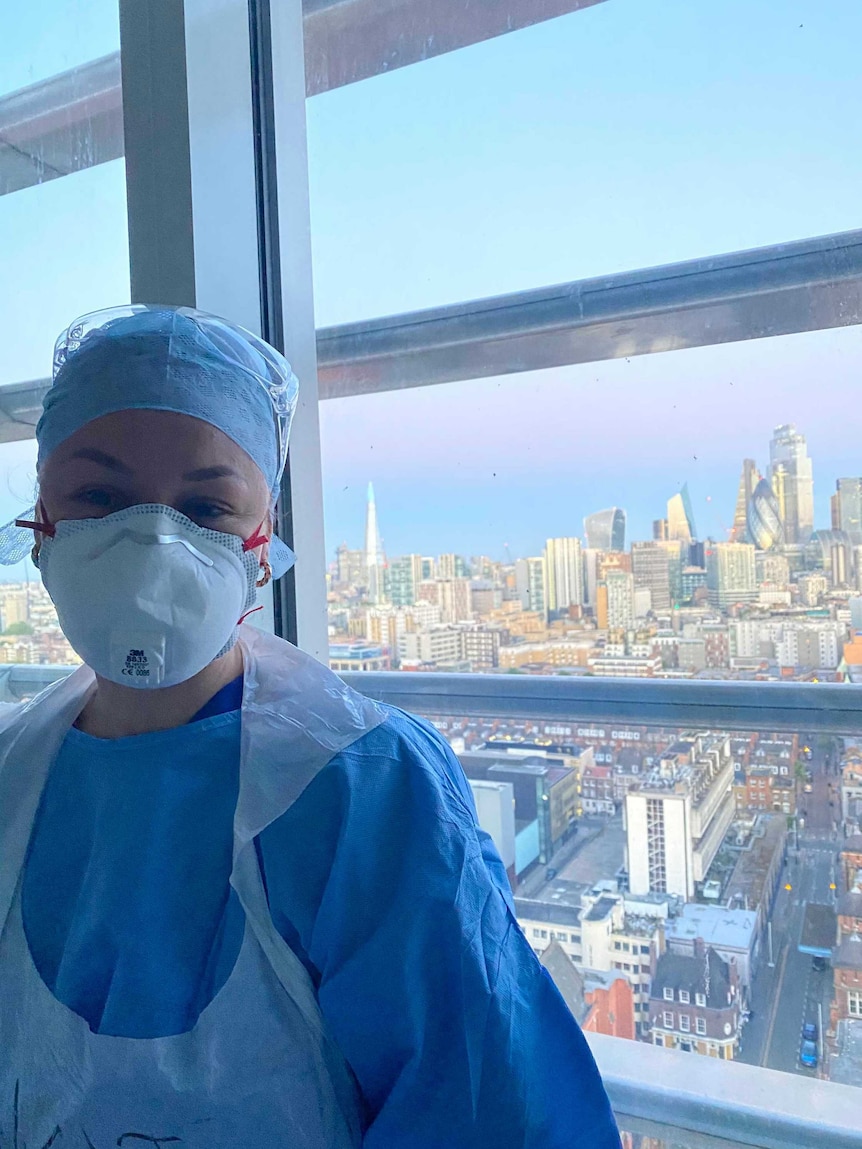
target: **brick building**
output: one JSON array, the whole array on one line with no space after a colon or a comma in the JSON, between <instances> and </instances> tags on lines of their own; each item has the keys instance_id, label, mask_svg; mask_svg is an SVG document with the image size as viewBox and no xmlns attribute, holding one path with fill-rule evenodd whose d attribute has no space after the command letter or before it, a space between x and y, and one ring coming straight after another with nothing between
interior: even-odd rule
<instances>
[{"instance_id":1,"label":"brick building","mask_svg":"<svg viewBox=\"0 0 862 1149\"><path fill-rule=\"evenodd\" d=\"M833 952L832 962L834 981L834 997L831 1008L831 1028L835 1029L838 1022L844 1019L862 1019L862 937L856 932L843 938Z\"/></svg>"},{"instance_id":2,"label":"brick building","mask_svg":"<svg viewBox=\"0 0 862 1149\"><path fill-rule=\"evenodd\" d=\"M862 834L855 834L846 839L841 850L841 865L845 889L853 889L857 882L862 880Z\"/></svg>"},{"instance_id":3,"label":"brick building","mask_svg":"<svg viewBox=\"0 0 862 1149\"><path fill-rule=\"evenodd\" d=\"M729 1060L733 1059L738 1046L740 1025L740 993L736 970L719 956L713 948L708 947L690 957L667 951L658 960L650 997L650 1030L654 1044L668 1048L674 1048Z\"/></svg>"}]
</instances>

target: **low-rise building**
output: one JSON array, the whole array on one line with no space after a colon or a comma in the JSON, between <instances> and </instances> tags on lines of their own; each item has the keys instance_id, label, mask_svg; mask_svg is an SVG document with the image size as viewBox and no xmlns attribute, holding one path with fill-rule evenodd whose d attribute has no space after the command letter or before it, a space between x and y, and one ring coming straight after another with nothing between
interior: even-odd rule
<instances>
[{"instance_id":1,"label":"low-rise building","mask_svg":"<svg viewBox=\"0 0 862 1149\"><path fill-rule=\"evenodd\" d=\"M745 799L745 807L748 811L757 812L763 811L776 812L792 815L796 813L796 788L794 779L788 775L781 775L777 766L751 766L746 776Z\"/></svg>"},{"instance_id":2,"label":"low-rise building","mask_svg":"<svg viewBox=\"0 0 862 1149\"><path fill-rule=\"evenodd\" d=\"M649 1027L649 997L653 971L659 956L664 950L664 923L676 905L674 899L655 895L631 899L617 890L615 882L608 880L590 889L571 882L557 881L544 900L515 897L517 919L530 945L540 957L551 943L556 943L587 977L612 977L615 973L624 977L631 988L633 1010L637 1033L645 1036Z\"/></svg>"},{"instance_id":3,"label":"low-rise building","mask_svg":"<svg viewBox=\"0 0 862 1149\"><path fill-rule=\"evenodd\" d=\"M836 907L839 937L848 936L854 933L862 934L862 888L858 887L845 893L839 897Z\"/></svg>"},{"instance_id":4,"label":"low-rise building","mask_svg":"<svg viewBox=\"0 0 862 1149\"><path fill-rule=\"evenodd\" d=\"M848 753L847 758L842 766L841 779L841 809L844 822L851 825L862 826L862 758L855 749L852 753Z\"/></svg>"},{"instance_id":5,"label":"low-rise building","mask_svg":"<svg viewBox=\"0 0 862 1149\"><path fill-rule=\"evenodd\" d=\"M841 1019L862 1019L862 936L855 933L842 938L832 954L832 959L834 994L831 1010L831 1021L833 1030Z\"/></svg>"},{"instance_id":6,"label":"low-rise building","mask_svg":"<svg viewBox=\"0 0 862 1149\"><path fill-rule=\"evenodd\" d=\"M709 946L690 956L667 951L658 961L650 998L650 1032L655 1045L732 1060L738 1047L740 1027L740 996L736 971Z\"/></svg>"},{"instance_id":7,"label":"low-rise building","mask_svg":"<svg viewBox=\"0 0 862 1149\"><path fill-rule=\"evenodd\" d=\"M386 671L390 669L390 661L388 652L385 648L364 643L336 643L329 646L329 661L330 669L336 672L375 671Z\"/></svg>"},{"instance_id":8,"label":"low-rise building","mask_svg":"<svg viewBox=\"0 0 862 1149\"><path fill-rule=\"evenodd\" d=\"M784 815L772 813L758 816L746 840L741 843L738 859L725 886L722 897L725 903L741 909L753 911L757 916L756 932L759 946L764 946L768 921L777 895L786 854L787 820Z\"/></svg>"},{"instance_id":9,"label":"low-rise building","mask_svg":"<svg viewBox=\"0 0 862 1149\"><path fill-rule=\"evenodd\" d=\"M581 773L581 802L584 814L597 814L612 815L615 811L615 786L613 770L611 766L594 764L584 768Z\"/></svg>"},{"instance_id":10,"label":"low-rise building","mask_svg":"<svg viewBox=\"0 0 862 1149\"><path fill-rule=\"evenodd\" d=\"M853 889L858 882L862 882L862 834L853 834L846 839L841 850L840 857L845 889Z\"/></svg>"},{"instance_id":11,"label":"low-rise building","mask_svg":"<svg viewBox=\"0 0 862 1149\"><path fill-rule=\"evenodd\" d=\"M635 1040L636 1034L633 993L631 986L624 976L614 972L581 971L567 954L558 941L550 941L539 959L550 974L568 1007L584 1031Z\"/></svg>"},{"instance_id":12,"label":"low-rise building","mask_svg":"<svg viewBox=\"0 0 862 1149\"><path fill-rule=\"evenodd\" d=\"M666 927L666 945L669 952L692 956L705 947L710 947L730 965L735 967L742 989L749 991L759 955L759 940L757 934L757 917L756 912L698 903L686 903L679 914L668 920Z\"/></svg>"}]
</instances>

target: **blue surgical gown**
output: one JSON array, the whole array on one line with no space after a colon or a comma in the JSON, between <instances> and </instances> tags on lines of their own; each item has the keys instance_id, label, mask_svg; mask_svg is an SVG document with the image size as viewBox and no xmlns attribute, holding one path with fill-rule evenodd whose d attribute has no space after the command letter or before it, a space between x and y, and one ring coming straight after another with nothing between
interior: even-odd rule
<instances>
[{"instance_id":1,"label":"blue surgical gown","mask_svg":"<svg viewBox=\"0 0 862 1149\"><path fill-rule=\"evenodd\" d=\"M517 925L504 868L488 836L478 828L470 787L449 747L428 724L391 708L385 721L331 760L289 810L259 835L257 847L273 923L310 972L327 1024L357 1078L364 1102L365 1149L618 1149L619 1137L584 1037ZM244 914L230 886L232 823L239 783L241 679L227 686L185 727L114 740L99 740L72 728L49 775L30 842L22 892L24 927L35 965L54 995L87 1020L94 1032L147 1038L186 1031L229 976L241 946Z\"/></svg>"}]
</instances>

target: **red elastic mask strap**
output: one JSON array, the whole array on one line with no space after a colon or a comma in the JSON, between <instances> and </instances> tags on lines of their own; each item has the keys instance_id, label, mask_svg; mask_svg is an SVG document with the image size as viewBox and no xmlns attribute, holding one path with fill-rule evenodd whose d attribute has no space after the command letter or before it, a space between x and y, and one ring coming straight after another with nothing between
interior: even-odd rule
<instances>
[{"instance_id":1,"label":"red elastic mask strap","mask_svg":"<svg viewBox=\"0 0 862 1149\"><path fill-rule=\"evenodd\" d=\"M52 538L55 536L56 531L54 526L49 523L44 523L20 519L15 519L15 525L19 527L32 529Z\"/></svg>"},{"instance_id":2,"label":"red elastic mask strap","mask_svg":"<svg viewBox=\"0 0 862 1149\"><path fill-rule=\"evenodd\" d=\"M248 539L243 542L243 551L247 552L256 548L270 541L270 538L262 533L263 522Z\"/></svg>"},{"instance_id":3,"label":"red elastic mask strap","mask_svg":"<svg viewBox=\"0 0 862 1149\"><path fill-rule=\"evenodd\" d=\"M241 625L249 615L265 608L261 605L250 609L242 615L238 621L237 626Z\"/></svg>"}]
</instances>

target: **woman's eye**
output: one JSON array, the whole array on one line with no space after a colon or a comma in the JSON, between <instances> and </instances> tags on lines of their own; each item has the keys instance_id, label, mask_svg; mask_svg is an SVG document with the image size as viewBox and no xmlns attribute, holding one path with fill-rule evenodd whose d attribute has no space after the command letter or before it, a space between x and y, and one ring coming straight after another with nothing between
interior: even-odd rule
<instances>
[{"instance_id":1,"label":"woman's eye","mask_svg":"<svg viewBox=\"0 0 862 1149\"><path fill-rule=\"evenodd\" d=\"M74 501L93 507L106 508L112 506L116 497L109 491L102 489L88 489L78 492L74 497Z\"/></svg>"},{"instance_id":2,"label":"woman's eye","mask_svg":"<svg viewBox=\"0 0 862 1149\"><path fill-rule=\"evenodd\" d=\"M205 503L195 503L185 508L183 512L187 518L199 523L203 520L211 521L217 519L222 518L231 513L224 508L215 504Z\"/></svg>"}]
</instances>

